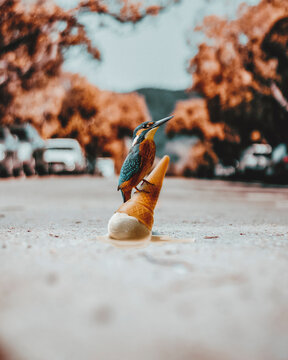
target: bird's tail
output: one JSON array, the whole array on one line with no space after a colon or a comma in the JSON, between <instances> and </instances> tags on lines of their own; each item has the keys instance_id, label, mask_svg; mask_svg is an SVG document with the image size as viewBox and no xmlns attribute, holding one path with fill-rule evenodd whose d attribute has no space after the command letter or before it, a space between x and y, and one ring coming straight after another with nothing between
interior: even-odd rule
<instances>
[{"instance_id":1,"label":"bird's tail","mask_svg":"<svg viewBox=\"0 0 288 360\"><path fill-rule=\"evenodd\" d=\"M130 199L131 197L131 195L132 189L128 190L124 190L120 189L121 191L122 196L123 200L124 203Z\"/></svg>"}]
</instances>

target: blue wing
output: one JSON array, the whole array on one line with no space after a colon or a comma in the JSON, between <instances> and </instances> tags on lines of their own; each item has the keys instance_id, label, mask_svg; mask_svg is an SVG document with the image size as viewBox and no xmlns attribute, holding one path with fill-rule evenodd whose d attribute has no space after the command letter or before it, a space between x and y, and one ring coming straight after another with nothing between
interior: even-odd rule
<instances>
[{"instance_id":1,"label":"blue wing","mask_svg":"<svg viewBox=\"0 0 288 360\"><path fill-rule=\"evenodd\" d=\"M130 180L135 174L139 171L141 163L141 157L139 153L139 145L135 145L130 151L127 156L122 166L120 173L118 186L119 186L126 181Z\"/></svg>"}]
</instances>

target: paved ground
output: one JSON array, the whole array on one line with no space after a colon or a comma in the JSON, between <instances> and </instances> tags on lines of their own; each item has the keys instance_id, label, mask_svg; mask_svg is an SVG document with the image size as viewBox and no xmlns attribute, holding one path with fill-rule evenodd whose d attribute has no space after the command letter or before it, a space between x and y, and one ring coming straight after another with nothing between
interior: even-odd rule
<instances>
[{"instance_id":1,"label":"paved ground","mask_svg":"<svg viewBox=\"0 0 288 360\"><path fill-rule=\"evenodd\" d=\"M166 178L155 218L155 230L176 237L196 238L194 242L159 244L153 243L142 249L119 249L96 240L97 235L105 234L107 221L121 201L119 193L115 192L116 179L108 180L88 177L70 178L58 178L2 180L0 186L0 341L11 359L30 360L143 360L259 360L288 360L288 189L262 188L256 185Z\"/></svg>"}]
</instances>

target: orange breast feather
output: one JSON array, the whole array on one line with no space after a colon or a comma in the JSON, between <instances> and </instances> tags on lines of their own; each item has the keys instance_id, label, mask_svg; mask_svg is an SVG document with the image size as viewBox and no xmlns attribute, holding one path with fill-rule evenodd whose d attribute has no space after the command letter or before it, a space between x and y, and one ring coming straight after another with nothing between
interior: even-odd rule
<instances>
[{"instance_id":1,"label":"orange breast feather","mask_svg":"<svg viewBox=\"0 0 288 360\"><path fill-rule=\"evenodd\" d=\"M141 179L147 175L150 171L154 162L155 157L156 147L154 141L149 140L145 139L140 145L140 149L141 163L141 174L142 178Z\"/></svg>"}]
</instances>

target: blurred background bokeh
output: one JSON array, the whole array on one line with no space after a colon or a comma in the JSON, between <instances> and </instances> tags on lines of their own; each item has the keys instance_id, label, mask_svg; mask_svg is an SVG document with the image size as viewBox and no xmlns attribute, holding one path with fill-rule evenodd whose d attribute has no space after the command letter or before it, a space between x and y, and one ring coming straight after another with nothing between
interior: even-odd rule
<instances>
[{"instance_id":1,"label":"blurred background bokeh","mask_svg":"<svg viewBox=\"0 0 288 360\"><path fill-rule=\"evenodd\" d=\"M166 128L159 130L156 137L157 156L170 155L172 162L169 175L203 177L207 178L252 179L268 182L288 183L288 0L203 0L195 2L188 0L144 0L140 2L132 0L47 0L43 1L21 0L0 0L0 173L2 177L41 175L60 173L86 173L110 176L118 173L131 144L132 131L138 124L151 118L156 120L171 114L176 115Z\"/></svg>"}]
</instances>

